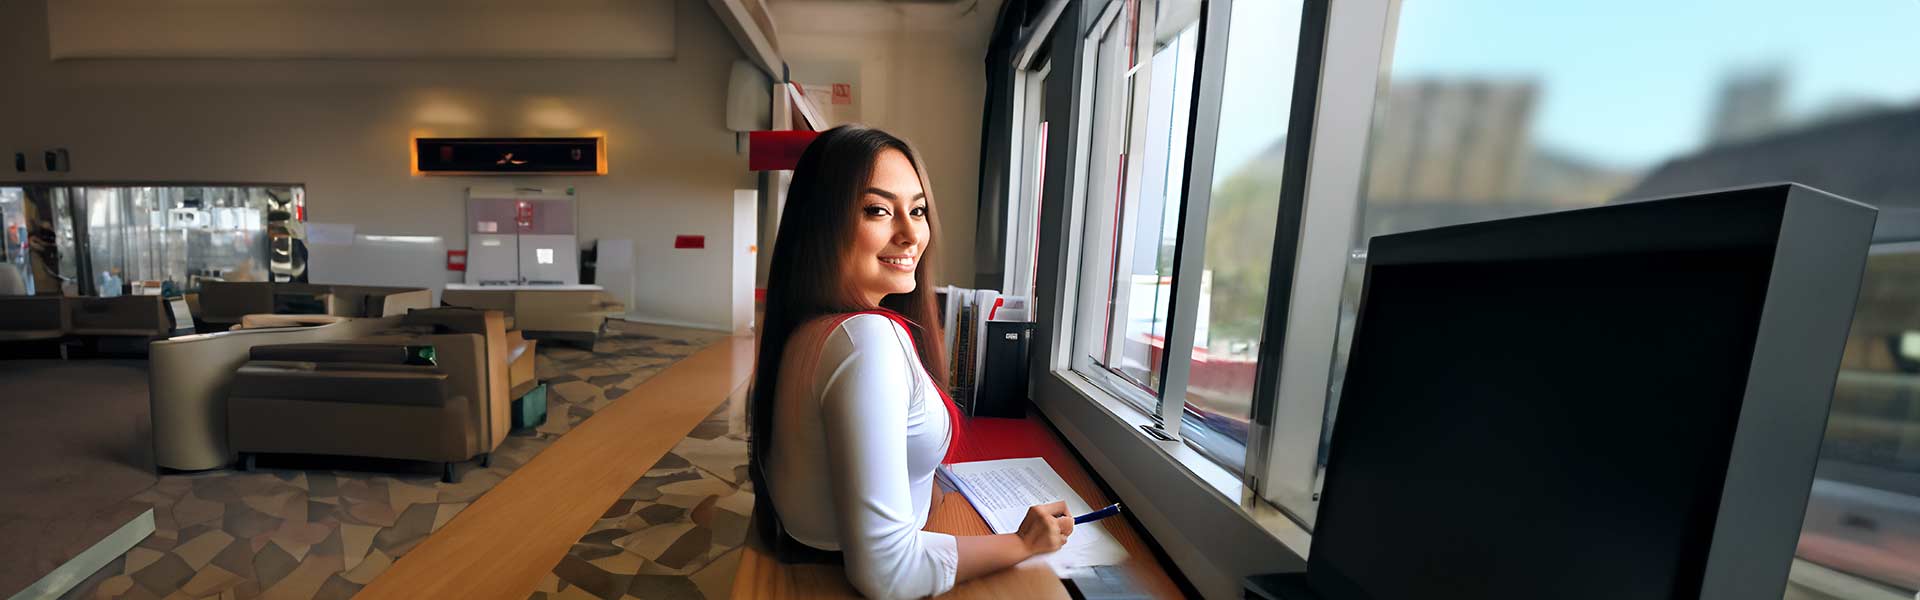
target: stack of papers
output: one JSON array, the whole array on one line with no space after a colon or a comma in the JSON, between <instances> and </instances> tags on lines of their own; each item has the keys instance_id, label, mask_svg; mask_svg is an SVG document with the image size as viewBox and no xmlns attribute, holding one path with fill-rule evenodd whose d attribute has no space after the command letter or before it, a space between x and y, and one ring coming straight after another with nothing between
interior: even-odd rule
<instances>
[{"instance_id":1,"label":"stack of papers","mask_svg":"<svg viewBox=\"0 0 1920 600\"><path fill-rule=\"evenodd\" d=\"M951 464L940 467L938 474L947 485L962 494L996 534L1015 533L1030 506L1066 500L1069 516L1084 514L1092 510L1042 458L1021 458ZM1076 525L1065 546L1057 551L1036 556L1025 563L1044 562L1061 578L1091 575L1093 567L1120 564L1127 559L1128 553L1106 529L1104 521Z\"/></svg>"},{"instance_id":2,"label":"stack of papers","mask_svg":"<svg viewBox=\"0 0 1920 600\"><path fill-rule=\"evenodd\" d=\"M996 291L945 286L938 291L944 302L941 312L947 352L950 362L948 388L951 396L966 414L972 415L985 358L983 351L988 321L1029 321L1030 314L1027 299L1015 296L1003 296Z\"/></svg>"}]
</instances>

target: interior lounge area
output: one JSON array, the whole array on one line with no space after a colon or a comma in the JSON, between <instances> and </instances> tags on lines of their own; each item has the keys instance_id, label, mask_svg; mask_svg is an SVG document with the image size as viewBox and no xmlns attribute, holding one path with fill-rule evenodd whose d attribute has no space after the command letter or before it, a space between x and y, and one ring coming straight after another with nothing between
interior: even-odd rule
<instances>
[{"instance_id":1,"label":"interior lounge area","mask_svg":"<svg viewBox=\"0 0 1920 600\"><path fill-rule=\"evenodd\" d=\"M0 593L15 599L514 599L991 598L1357 600L1522 598L1920 600L1920 68L1920 2L1396 0L270 0L0 0L0 415ZM898 337L901 380L861 331ZM879 145L855 165L835 163L855 139Z\"/></svg>"}]
</instances>

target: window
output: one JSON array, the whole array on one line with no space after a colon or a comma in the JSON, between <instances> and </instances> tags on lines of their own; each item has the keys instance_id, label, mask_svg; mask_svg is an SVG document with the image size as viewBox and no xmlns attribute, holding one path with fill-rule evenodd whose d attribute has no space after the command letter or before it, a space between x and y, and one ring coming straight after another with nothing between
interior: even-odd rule
<instances>
[{"instance_id":1,"label":"window","mask_svg":"<svg viewBox=\"0 0 1920 600\"><path fill-rule=\"evenodd\" d=\"M1197 70L1199 3L1191 0L1128 0L1112 4L1089 40L1092 106L1081 255L1074 367L1147 412L1158 416L1165 341L1170 314L1173 251L1177 242L1194 75Z\"/></svg>"},{"instance_id":2,"label":"window","mask_svg":"<svg viewBox=\"0 0 1920 600\"><path fill-rule=\"evenodd\" d=\"M1016 73L1015 101L1017 109L1011 156L1016 158L1010 179L1007 248L1004 290L1010 295L1032 298L1036 287L1039 220L1044 178L1048 128L1045 111L1045 86L1052 66L1046 63L1036 70Z\"/></svg>"},{"instance_id":3,"label":"window","mask_svg":"<svg viewBox=\"0 0 1920 600\"><path fill-rule=\"evenodd\" d=\"M1245 470L1256 371L1280 207L1283 161L1303 6L1299 1L1233 2L1230 19L1236 32L1258 31L1228 36L1218 136L1214 153L1201 291L1182 429L1183 436L1209 456L1237 472Z\"/></svg>"},{"instance_id":4,"label":"window","mask_svg":"<svg viewBox=\"0 0 1920 600\"><path fill-rule=\"evenodd\" d=\"M256 281L293 281L305 276L304 224L299 220L304 204L304 189L298 186L244 187L156 186L149 187L61 186L39 188L51 197L60 257L59 274L74 293L96 292L103 283L155 280L168 281L181 291L197 289L197 280Z\"/></svg>"},{"instance_id":5,"label":"window","mask_svg":"<svg viewBox=\"0 0 1920 600\"><path fill-rule=\"evenodd\" d=\"M1920 409L1920 287L1920 73L1909 64L1920 48L1911 30L1920 24L1920 3L1858 2L1819 6L1782 1L1671 3L1651 1L1518 4L1479 0L1409 0L1403 5L1368 146L1361 219L1344 288L1334 372L1342 370L1370 236L1467 222L1771 181L1794 180L1882 208L1877 240L1834 398L1833 412L1799 547L1791 595L1858 598L1805 573L1850 577L1845 585L1912 597L1920 582ZM1328 397L1330 415L1337 409L1338 383Z\"/></svg>"},{"instance_id":6,"label":"window","mask_svg":"<svg viewBox=\"0 0 1920 600\"><path fill-rule=\"evenodd\" d=\"M25 214L24 190L20 188L0 188L0 263L4 263L17 271L26 287L26 293L33 294L33 284L28 257L30 232Z\"/></svg>"}]
</instances>

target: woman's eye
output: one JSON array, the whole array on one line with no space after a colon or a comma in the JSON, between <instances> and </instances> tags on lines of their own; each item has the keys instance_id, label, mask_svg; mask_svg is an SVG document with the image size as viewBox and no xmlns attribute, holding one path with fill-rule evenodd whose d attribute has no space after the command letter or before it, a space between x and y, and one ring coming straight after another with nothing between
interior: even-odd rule
<instances>
[{"instance_id":1,"label":"woman's eye","mask_svg":"<svg viewBox=\"0 0 1920 600\"><path fill-rule=\"evenodd\" d=\"M911 216L918 217L925 217L927 213L927 207L923 206L915 207L910 213Z\"/></svg>"},{"instance_id":2,"label":"woman's eye","mask_svg":"<svg viewBox=\"0 0 1920 600\"><path fill-rule=\"evenodd\" d=\"M866 214L871 217L882 217L887 216L890 212L886 209L878 206L869 206L864 209Z\"/></svg>"}]
</instances>

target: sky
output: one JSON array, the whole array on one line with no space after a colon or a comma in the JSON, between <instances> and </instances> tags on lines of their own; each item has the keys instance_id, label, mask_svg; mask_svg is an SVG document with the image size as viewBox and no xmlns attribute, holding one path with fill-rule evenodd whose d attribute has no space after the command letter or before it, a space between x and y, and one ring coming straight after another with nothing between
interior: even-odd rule
<instances>
[{"instance_id":1,"label":"sky","mask_svg":"<svg viewBox=\"0 0 1920 600\"><path fill-rule=\"evenodd\" d=\"M1777 68L1787 80L1782 115L1792 121L1843 102L1866 101L1908 106L1920 100L1920 0L1842 0L1835 2L1768 0L1403 0L1391 66L1391 78L1480 78L1534 81L1539 87L1533 129L1535 145L1564 151L1602 166L1639 170L1698 149L1706 137L1716 92L1731 73ZM1216 176L1224 178L1284 135L1300 15L1299 0L1240 0L1233 4Z\"/></svg>"},{"instance_id":2,"label":"sky","mask_svg":"<svg viewBox=\"0 0 1920 600\"><path fill-rule=\"evenodd\" d=\"M1769 0L1631 0L1581 1L1404 0L1391 70L1394 79L1414 77L1485 77L1535 80L1540 86L1534 130L1535 143L1614 167L1645 168L1698 148L1706 134L1716 92L1731 72L1778 67L1787 80L1783 110L1789 119L1815 113L1837 102L1864 100L1907 106L1920 99L1920 0L1843 0L1832 2Z\"/></svg>"}]
</instances>

